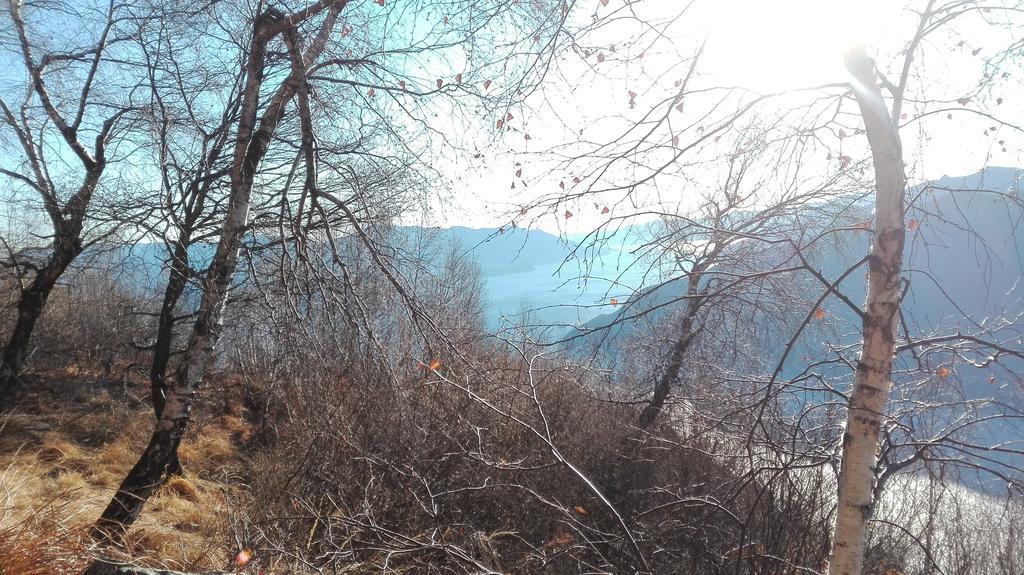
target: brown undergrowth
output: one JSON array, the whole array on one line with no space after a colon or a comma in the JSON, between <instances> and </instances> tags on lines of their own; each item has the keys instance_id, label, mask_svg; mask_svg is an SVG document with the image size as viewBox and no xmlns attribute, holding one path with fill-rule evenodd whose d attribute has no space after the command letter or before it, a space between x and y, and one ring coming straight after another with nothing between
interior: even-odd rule
<instances>
[{"instance_id":1,"label":"brown undergrowth","mask_svg":"<svg viewBox=\"0 0 1024 575\"><path fill-rule=\"evenodd\" d=\"M144 447L154 422L145 381L141 376L110 379L102 371L73 367L34 374L16 408L0 417L0 575L31 575L79 573L88 560L90 551L86 533ZM232 535L232 511L245 507L247 467L243 448L252 435L240 401L232 398L230 382L213 380L206 393L217 402L200 401L201 411L179 451L186 474L171 478L154 496L128 535L128 552L136 563L186 570L224 567L237 546Z\"/></svg>"}]
</instances>

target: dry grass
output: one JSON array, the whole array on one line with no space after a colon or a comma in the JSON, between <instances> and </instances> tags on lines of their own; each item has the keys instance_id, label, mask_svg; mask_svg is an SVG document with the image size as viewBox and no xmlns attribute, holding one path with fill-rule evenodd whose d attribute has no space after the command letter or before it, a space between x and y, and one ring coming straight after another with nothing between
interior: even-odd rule
<instances>
[{"instance_id":1,"label":"dry grass","mask_svg":"<svg viewBox=\"0 0 1024 575\"><path fill-rule=\"evenodd\" d=\"M79 573L88 554L85 533L110 499L117 486L145 445L152 423L151 407L132 397L145 397L145 388L138 384L116 398L100 383L70 378L63 372L51 379L40 379L15 413L0 417L0 575L22 575ZM128 552L140 563L179 569L221 568L232 551L227 502L244 496L238 477L244 476L245 466L238 447L251 432L243 418L232 416L210 417L199 415L208 422L190 430L180 450L186 475L173 478L155 494L128 536Z\"/></svg>"},{"instance_id":2,"label":"dry grass","mask_svg":"<svg viewBox=\"0 0 1024 575\"><path fill-rule=\"evenodd\" d=\"M78 534L67 530L59 521L42 514L34 519L15 523L5 523L0 526L0 575L49 575L57 573L78 573L84 568L87 552Z\"/></svg>"}]
</instances>

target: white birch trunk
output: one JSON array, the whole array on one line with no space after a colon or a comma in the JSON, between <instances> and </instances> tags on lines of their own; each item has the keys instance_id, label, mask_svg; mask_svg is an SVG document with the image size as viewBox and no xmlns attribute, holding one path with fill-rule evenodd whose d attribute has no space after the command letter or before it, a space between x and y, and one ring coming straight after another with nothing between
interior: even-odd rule
<instances>
[{"instance_id":1,"label":"white birch trunk","mask_svg":"<svg viewBox=\"0 0 1024 575\"><path fill-rule=\"evenodd\" d=\"M880 429L888 398L898 316L904 239L903 211L905 180L900 141L875 77L874 63L861 48L850 53L846 60L872 152L876 187L875 214L869 264L867 294L862 334L863 342L851 394L843 443L838 493L838 505L829 570L829 575L861 575L863 565L866 526L872 512L872 497Z\"/></svg>"}]
</instances>

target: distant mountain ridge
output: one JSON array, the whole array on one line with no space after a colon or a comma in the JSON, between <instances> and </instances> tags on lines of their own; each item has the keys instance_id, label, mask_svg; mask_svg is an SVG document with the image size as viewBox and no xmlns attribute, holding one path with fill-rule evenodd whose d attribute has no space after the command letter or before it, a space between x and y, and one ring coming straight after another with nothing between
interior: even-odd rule
<instances>
[{"instance_id":1,"label":"distant mountain ridge","mask_svg":"<svg viewBox=\"0 0 1024 575\"><path fill-rule=\"evenodd\" d=\"M1024 310L1024 286L1018 285L1024 274L1024 192L1024 171L1015 168L991 167L971 175L958 177L945 176L939 180L913 186L908 197L920 194L920 201L907 212L907 221L913 223L907 233L904 273L911 281L905 305L915 317L931 322L931 327L942 327L942 319L953 313L986 316L1003 311ZM628 335L629 317L658 309L657 314L664 317L679 309L669 302L679 299L685 289L685 278L674 278L642 290L614 311L596 316L575 330L579 334L615 324L622 335ZM861 231L836 232L856 256L851 262L837 253L825 254L816 262L825 277L834 279L858 258L867 253L869 236ZM864 283L857 277L846 279L841 287L853 302L864 300ZM1006 192L1012 194L1023 208L1017 215L1007 210L1007 198L994 195ZM850 320L855 319L851 311L840 305L834 312ZM979 268L977 278L966 271ZM987 284L984 290L978 290L981 283ZM1013 233L1020 226L1021 234Z\"/></svg>"},{"instance_id":2,"label":"distant mountain ridge","mask_svg":"<svg viewBox=\"0 0 1024 575\"><path fill-rule=\"evenodd\" d=\"M533 309L535 320L585 332L618 322L621 336L628 336L629 322L620 321L624 316L660 306L659 314L671 314L674 307L665 303L678 297L681 288L677 279L650 286L641 269L632 269L636 257L629 253L634 232L628 229L604 242L600 248L574 254L572 242L580 238L563 238L541 230L518 228L424 228L406 225L395 231L409 241L430 241L438 249L457 244L463 257L475 260L481 271L487 291L486 317L490 326L495 328L503 317L513 322L524 310ZM939 327L946 316L963 311L988 316L1000 305L1019 303L1018 282L1024 269L1024 248L1022 236L1010 232L1021 224L994 194L959 192L965 190L1013 191L1020 199L1022 172L1014 168L991 167L971 175L945 178L913 187L912 195L931 187L934 191L922 194L922 203L908 212L908 220L916 220L917 229L908 231L906 266L912 284L905 303L918 320ZM161 289L168 256L164 244L142 242L116 257L132 260L131 283L141 289ZM838 257L824 257L819 265L825 277L834 277L850 263ZM843 232L856 253L867 253L867 235L859 232ZM213 244L198 244L191 249L193 261L208 261L214 250ZM863 300L863 282L847 281L843 287L854 301ZM979 282L989 285L980 300L976 282L964 270L979 269ZM968 303L957 311L944 298L942 290L955 300ZM976 227L977 235L963 233L970 225ZM616 308L609 304L614 296L621 304ZM940 290L933 278L944 278Z\"/></svg>"}]
</instances>

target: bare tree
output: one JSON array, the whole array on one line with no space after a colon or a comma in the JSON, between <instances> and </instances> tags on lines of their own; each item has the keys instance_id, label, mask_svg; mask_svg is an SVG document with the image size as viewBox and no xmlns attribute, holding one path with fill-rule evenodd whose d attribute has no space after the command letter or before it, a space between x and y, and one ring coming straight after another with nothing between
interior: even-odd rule
<instances>
[{"instance_id":1,"label":"bare tree","mask_svg":"<svg viewBox=\"0 0 1024 575\"><path fill-rule=\"evenodd\" d=\"M99 28L96 37L83 47L50 48L33 38L20 0L9 0L8 12L16 37L16 47L28 86L23 101L16 108L0 97L3 123L14 135L22 154L22 164L2 169L3 174L38 197L50 226L50 251L44 262L14 261L9 264L32 272L32 277L23 279L19 294L17 319L5 348L0 371L0 401L9 402L12 398L34 329L55 284L68 267L96 237L86 237L92 202L110 160L111 143L123 134L123 121L137 111L138 106L131 101L132 75L125 75L117 80L119 87L100 85L125 72L109 62L108 53L126 40L121 26L127 18L125 5L112 1L94 13L85 6L83 12L91 14L82 21L96 20ZM74 191L64 191L64 177L78 178ZM58 142L61 150L49 155L48 148ZM67 151L80 166L71 169ZM39 15L44 18L54 16L40 10Z\"/></svg>"},{"instance_id":2,"label":"bare tree","mask_svg":"<svg viewBox=\"0 0 1024 575\"><path fill-rule=\"evenodd\" d=\"M208 61L191 62L187 52L197 43L201 44L208 31L198 24L216 25L216 18L207 18L202 9L189 10L170 5L163 8L162 17L145 22L138 36L139 48L145 63L150 99L150 127L159 173L159 193L147 205L155 218L144 222L151 235L159 238L167 253L167 280L159 310L155 337L150 345L152 356L149 373L151 398L156 418L161 418L166 397L166 376L175 348L176 327L193 317L179 305L190 284L194 285L201 272L193 252L217 235L217 219L225 202L221 180L228 172L228 156L232 126L237 118L243 75L237 73L232 62L219 66ZM225 99L221 109L208 110L199 97L205 93ZM175 455L169 469L170 473L181 473L181 466Z\"/></svg>"},{"instance_id":3,"label":"bare tree","mask_svg":"<svg viewBox=\"0 0 1024 575\"><path fill-rule=\"evenodd\" d=\"M901 54L902 64L894 83L888 80L862 48L850 51L846 63L852 78L851 82L870 147L875 181L874 220L868 266L866 303L862 315L862 341L851 393L843 441L838 490L838 503L829 573L859 575L863 570L867 525L885 483L893 473L922 459L928 460L930 449L940 450L932 442L924 450L920 445L899 462L887 460L879 474L878 457L890 391L894 358L902 351L911 351L934 340L927 337L913 338L900 310L905 291L902 274L906 228L917 229L917 219L904 222L908 209L907 186L900 132L906 109L915 101L909 89L922 43L930 36L941 36L957 22L980 10L985 14L991 10L971 2L939 4L929 0L918 13L918 27ZM990 361L996 361L1002 355L1021 357L1021 351L998 340L958 333L950 336L939 336L938 341L957 341L990 349ZM1013 410L997 409L998 417L1011 421L1017 417ZM909 345L897 345L901 320ZM1000 463L991 462L990 473L1000 474ZM986 71L980 85L988 84L994 74ZM940 377L944 377L949 368L940 368ZM967 104L971 98L961 98L958 103ZM1014 9L1003 5L995 10Z\"/></svg>"},{"instance_id":4,"label":"bare tree","mask_svg":"<svg viewBox=\"0 0 1024 575\"><path fill-rule=\"evenodd\" d=\"M399 120L404 113L427 134L448 142L449 136L423 119L436 113L432 108L463 92L489 109L499 107L503 124L512 120L507 108L543 76L542 64L564 40L558 36L565 13L559 6L534 14L512 3L498 2L460 15L450 30L431 32L426 44L390 18L393 10L430 11L430 6L365 7L361 13L345 2L323 1L286 13L269 8L252 20L237 115L226 111L223 117L233 118L233 150L227 162L227 198L216 251L202 284L202 296L189 340L171 382L163 384L164 403L150 443L95 526L95 535L103 542L117 542L173 466L175 453L188 422L194 396L214 358L214 351L223 329L224 311L243 249L247 252L260 244L277 245L282 277L298 269L327 290L338 273L343 291L351 283L341 232L364 247L374 268L384 277L420 333L437 330L432 320L417 304L390 247L379 242L376 231L367 225L377 214L367 201L386 203L390 199L369 194L400 182L387 172L399 164L387 161L357 164L352 157L389 158L360 138L368 113L358 108L336 108L322 94L364 95L370 103L378 92L393 100L399 117L371 108L380 121L375 123L400 149L414 150ZM460 71L449 86L445 79L432 80L426 89L416 71L397 59L418 54L433 67L446 61L452 50L495 50L499 61L486 60L471 84ZM352 23L340 24L342 14L351 15L350 23L373 13L366 30L380 26L385 37L369 40L370 54L358 58L342 46L353 33ZM498 44L498 24L518 21L522 36L513 45ZM476 79L493 69L516 70L501 87L489 91L492 81ZM356 126L356 135L323 124L344 125L345 112ZM405 98L423 102L423 110L403 107ZM537 45L524 54L515 45L532 43ZM389 29L397 39L413 44L393 46ZM422 168L430 164L414 155L412 162ZM294 109L294 120L286 121L286 110ZM273 81L278 84L268 97L264 94ZM274 181L281 183L277 190L263 187ZM373 51L374 42L383 42L384 50ZM221 176L216 170L198 179ZM252 232L252 244L244 238Z\"/></svg>"},{"instance_id":5,"label":"bare tree","mask_svg":"<svg viewBox=\"0 0 1024 575\"><path fill-rule=\"evenodd\" d=\"M188 420L194 395L212 358L229 286L233 278L248 218L250 196L257 170L287 105L300 87L305 85L305 69L293 69L276 90L262 115L257 115L268 43L283 33L291 51L299 49L296 27L326 11L318 32L300 58L303 64L316 62L324 47L345 2L321 2L287 15L273 9L267 10L255 19L245 67L245 80L230 171L231 192L217 250L205 281L202 299L185 355L175 375L175 382L166 389L163 409L149 444L137 463L124 479L115 496L96 524L96 534L104 540L116 540L137 517L149 496L165 476L173 462Z\"/></svg>"},{"instance_id":6,"label":"bare tree","mask_svg":"<svg viewBox=\"0 0 1024 575\"><path fill-rule=\"evenodd\" d=\"M1000 128L1019 130L981 103L1002 104L992 93L1007 74L999 68L1016 49L1019 23L1007 16L1016 9L1011 5L987 6L972 2L922 2L916 11L916 28L893 56L898 74L891 79L865 53L854 53L848 60L852 81L770 93L709 84L696 72L705 46L697 36L693 51L658 73L646 72L656 80L628 89L630 110L645 94L654 104L636 113L612 137L582 138L556 169L565 190L540 200L535 207L571 217L583 202L614 207L600 229L613 228L623 219L657 213L671 184L699 178L701 166L750 152L747 146L722 137L731 133L745 134L743 119L753 116L779 122L769 138L776 143L790 141L803 172L846 173L855 179L873 169L875 185L839 200L848 204L850 213L865 211L864 197L871 197L875 223L828 219L807 237L798 237L788 249L793 274L807 277L821 294L802 305L810 304L782 349L765 355L776 366L764 376L749 377L756 391L746 396L747 405L739 404L724 413L734 425L748 426L746 445L752 462L764 456L764 451L813 466L837 462L801 439L810 428L821 441L821 423L835 420L832 414L809 415L832 409L811 403L835 396L837 406L848 408L838 480L839 506L831 567L833 573L861 573L864 536L875 504L888 477L916 469L919 463L980 446L959 447L945 435L906 441L893 431L926 411L936 418L969 412L982 402L1006 425L1016 425L1017 409L991 398L945 403L931 411L920 405L887 413L894 357L934 343L956 341L982 358L972 364L989 366L1020 355L1011 332L994 333L988 322L973 322L978 333L916 335L899 306L911 286L901 274L906 229L916 229L917 219L905 224L907 186L900 132L942 114L964 111L992 122L985 135ZM970 93L950 96L935 85L915 81L928 73L919 56L926 37L933 45L956 50L963 46L950 39L962 24L1007 32L1012 47L1001 48ZM812 362L809 353L803 352L804 371L794 374L791 367L815 321L826 321L825 301L835 301L860 324L863 342L850 342L841 337L827 338L828 358ZM806 251L823 237L857 234L858 230L871 232L871 253L834 274L811 265ZM673 43L658 43L677 19L646 20L636 11L622 17L636 20L635 44L614 45L616 54L650 53L655 45L675 50ZM665 373L675 373L693 324L685 311L680 315L683 334L665 355ZM848 278L867 263L867 305L857 304ZM854 160L848 133L867 134L872 160L867 164ZM850 394L835 389L840 366L854 371ZM785 159L773 171L775 181L786 181L796 172ZM666 386L658 382L647 408L662 404ZM996 476L1004 476L1005 461L991 461L983 465ZM1016 211L1015 189L1004 200ZM598 45L598 61L606 66L606 53ZM850 101L858 102L858 114L847 109ZM828 167L813 156L827 153ZM676 78L671 90L660 78ZM791 422L787 409L803 415ZM915 370L929 370L917 357ZM572 174L573 186L565 186L565 174ZM948 378L949 368L941 368L938 378ZM977 222L962 226L971 235ZM971 456L953 456L962 465ZM879 466L876 451L886 455ZM1015 446L1006 455L1018 458ZM829 143L838 137L838 151ZM814 188L808 179L798 185ZM980 422L969 416L971 428Z\"/></svg>"}]
</instances>

